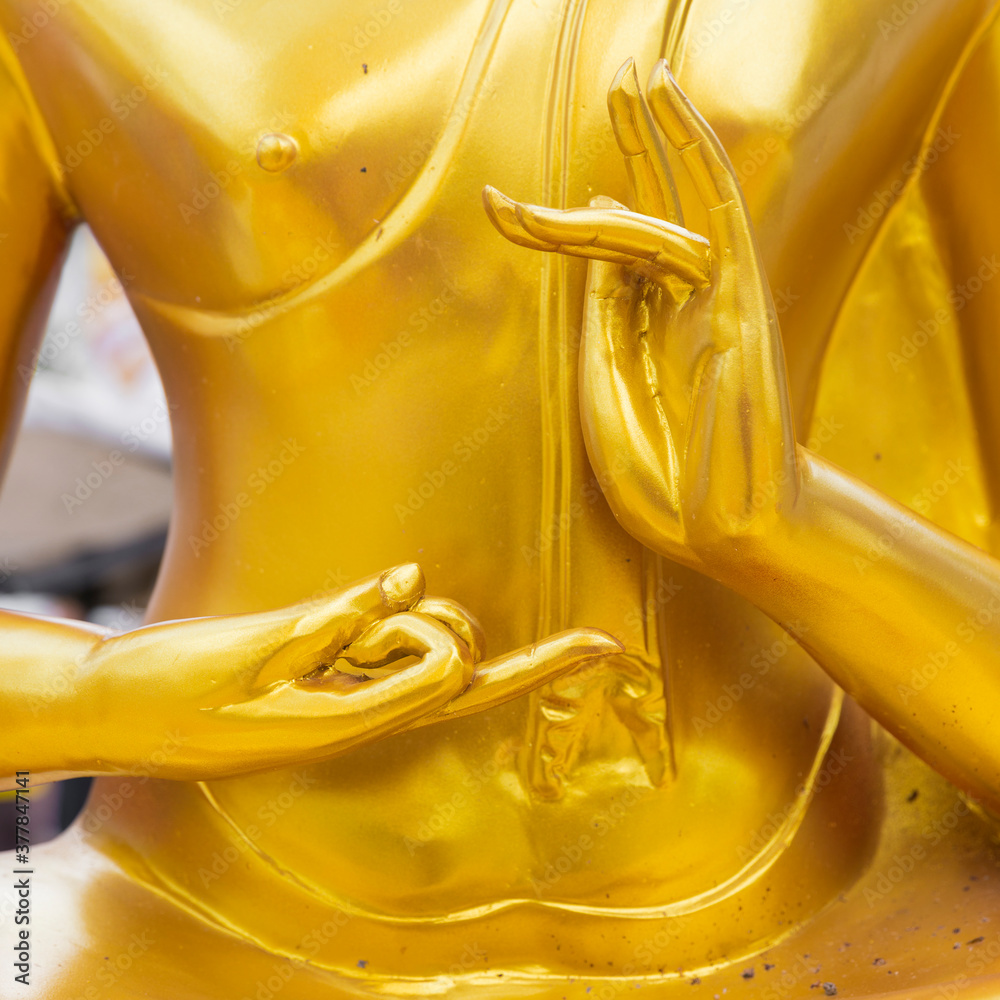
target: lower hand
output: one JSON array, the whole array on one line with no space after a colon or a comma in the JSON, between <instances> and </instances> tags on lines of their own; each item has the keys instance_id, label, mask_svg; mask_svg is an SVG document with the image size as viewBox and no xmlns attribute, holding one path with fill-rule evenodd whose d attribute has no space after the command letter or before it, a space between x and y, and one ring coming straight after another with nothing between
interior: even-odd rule
<instances>
[{"instance_id":1,"label":"lower hand","mask_svg":"<svg viewBox=\"0 0 1000 1000\"><path fill-rule=\"evenodd\" d=\"M271 612L203 618L156 624L104 639L82 665L72 709L89 736L79 741L81 758L69 767L84 773L152 771L165 778L204 780L329 758L403 730L480 711L516 697L589 660L619 652L621 645L598 629L575 629L477 665L482 639L476 620L456 602L424 596L424 580L418 566L400 566L321 598Z\"/></svg>"}]
</instances>

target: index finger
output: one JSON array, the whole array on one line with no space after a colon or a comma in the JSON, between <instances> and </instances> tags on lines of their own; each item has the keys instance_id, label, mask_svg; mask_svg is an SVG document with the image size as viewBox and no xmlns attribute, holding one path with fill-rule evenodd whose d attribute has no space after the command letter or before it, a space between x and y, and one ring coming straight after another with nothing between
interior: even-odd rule
<instances>
[{"instance_id":1,"label":"index finger","mask_svg":"<svg viewBox=\"0 0 1000 1000\"><path fill-rule=\"evenodd\" d=\"M648 107L640 89L633 59L630 57L618 71L608 93L608 106L613 129L619 148L625 159L625 165L636 200L636 208L638 212L683 226L683 213L667 160Z\"/></svg>"},{"instance_id":2,"label":"index finger","mask_svg":"<svg viewBox=\"0 0 1000 1000\"><path fill-rule=\"evenodd\" d=\"M420 566L415 563L407 563L361 579L348 586L315 597L306 601L294 629L294 637L314 633L330 623L331 615L350 620L349 631L344 640L345 644L360 634L372 624L388 615L408 610L424 596L425 580Z\"/></svg>"},{"instance_id":3,"label":"index finger","mask_svg":"<svg viewBox=\"0 0 1000 1000\"><path fill-rule=\"evenodd\" d=\"M344 588L319 596L270 614L292 617L291 629L285 635L284 644L267 661L255 678L254 687L266 687L275 682L303 676L335 657L340 650L363 634L369 627L391 615L411 609L423 597L425 586L424 574L416 563L407 563L362 579Z\"/></svg>"},{"instance_id":4,"label":"index finger","mask_svg":"<svg viewBox=\"0 0 1000 1000\"><path fill-rule=\"evenodd\" d=\"M729 158L715 134L677 84L665 60L661 60L654 66L647 89L649 103L658 122L671 145L678 151L697 191L706 208L711 209L742 198Z\"/></svg>"}]
</instances>

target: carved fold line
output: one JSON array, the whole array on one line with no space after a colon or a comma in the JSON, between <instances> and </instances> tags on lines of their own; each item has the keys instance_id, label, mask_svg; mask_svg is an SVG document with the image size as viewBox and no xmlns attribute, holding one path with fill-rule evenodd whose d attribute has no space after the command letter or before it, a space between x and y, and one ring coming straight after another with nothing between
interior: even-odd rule
<instances>
[{"instance_id":1,"label":"carved fold line","mask_svg":"<svg viewBox=\"0 0 1000 1000\"><path fill-rule=\"evenodd\" d=\"M211 311L157 299L141 292L133 293L134 299L162 317L196 335L217 338L238 336L250 320L260 320L262 310L266 310L266 320L270 320L317 299L354 278L398 246L427 216L442 185L471 119L477 96L483 87L505 21L513 0L493 0L484 19L440 137L406 192L381 222L346 259L329 272L282 295L269 295L257 303L235 310Z\"/></svg>"}]
</instances>

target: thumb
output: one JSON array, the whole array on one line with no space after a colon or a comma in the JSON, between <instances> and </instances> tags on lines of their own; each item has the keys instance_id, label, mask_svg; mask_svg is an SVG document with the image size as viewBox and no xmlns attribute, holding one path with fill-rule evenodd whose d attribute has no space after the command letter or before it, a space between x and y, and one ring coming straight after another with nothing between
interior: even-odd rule
<instances>
[{"instance_id":1,"label":"thumb","mask_svg":"<svg viewBox=\"0 0 1000 1000\"><path fill-rule=\"evenodd\" d=\"M265 687L276 682L302 677L324 664L332 663L340 651L375 623L391 615L407 610L420 601L424 594L425 584L423 573L417 564L410 562L364 578L331 594L324 594L283 610L294 620L288 640L263 666L256 679L255 688Z\"/></svg>"}]
</instances>

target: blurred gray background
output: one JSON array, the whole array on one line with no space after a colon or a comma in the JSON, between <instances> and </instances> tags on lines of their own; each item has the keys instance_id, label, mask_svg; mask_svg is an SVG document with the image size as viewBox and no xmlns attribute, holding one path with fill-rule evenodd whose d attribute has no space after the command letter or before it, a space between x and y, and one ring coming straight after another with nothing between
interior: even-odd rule
<instances>
[{"instance_id":1,"label":"blurred gray background","mask_svg":"<svg viewBox=\"0 0 1000 1000\"><path fill-rule=\"evenodd\" d=\"M0 496L0 608L94 621L121 631L140 624L161 558L172 499L168 412L156 368L123 292L129 276L115 276L86 226L76 232L42 344L37 356L24 417ZM31 796L31 842L39 843L56 835L79 812L88 791L89 778L34 787ZM14 846L13 795L0 793L0 850Z\"/></svg>"}]
</instances>

